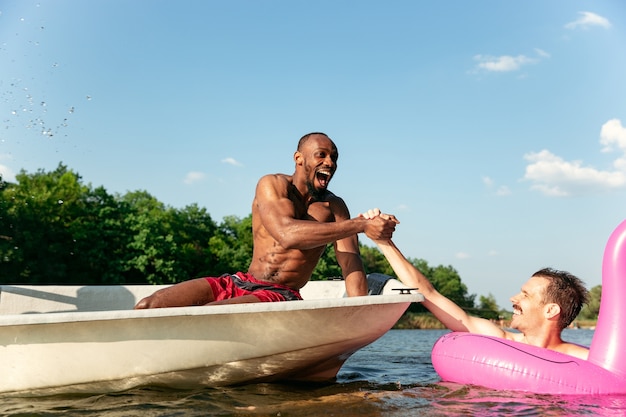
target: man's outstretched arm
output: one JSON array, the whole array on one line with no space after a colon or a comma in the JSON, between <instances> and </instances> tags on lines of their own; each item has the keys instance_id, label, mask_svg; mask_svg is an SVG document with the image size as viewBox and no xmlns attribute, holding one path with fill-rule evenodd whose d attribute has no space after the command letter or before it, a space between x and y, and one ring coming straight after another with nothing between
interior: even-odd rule
<instances>
[{"instance_id":1,"label":"man's outstretched arm","mask_svg":"<svg viewBox=\"0 0 626 417\"><path fill-rule=\"evenodd\" d=\"M483 334L495 336L504 337L505 333L501 328L488 320L468 315L464 310L451 300L444 296L436 290L430 282L418 269L409 262L391 240L385 241L376 241L376 243L390 264L399 279L405 284L413 288L417 288L419 292L423 294L425 298L423 305L439 320L450 330Z\"/></svg>"}]
</instances>

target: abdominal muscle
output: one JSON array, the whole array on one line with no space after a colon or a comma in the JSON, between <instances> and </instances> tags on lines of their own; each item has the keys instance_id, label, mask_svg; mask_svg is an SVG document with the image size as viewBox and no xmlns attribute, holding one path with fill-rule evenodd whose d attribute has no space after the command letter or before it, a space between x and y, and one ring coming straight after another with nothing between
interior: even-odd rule
<instances>
[{"instance_id":1,"label":"abdominal muscle","mask_svg":"<svg viewBox=\"0 0 626 417\"><path fill-rule=\"evenodd\" d=\"M274 242L273 248L266 250L262 248L258 248L258 240L253 253L253 258L248 270L249 273L259 280L265 281L287 286L292 289L298 290L304 286L309 280L325 247L302 250L294 249L286 250Z\"/></svg>"}]
</instances>

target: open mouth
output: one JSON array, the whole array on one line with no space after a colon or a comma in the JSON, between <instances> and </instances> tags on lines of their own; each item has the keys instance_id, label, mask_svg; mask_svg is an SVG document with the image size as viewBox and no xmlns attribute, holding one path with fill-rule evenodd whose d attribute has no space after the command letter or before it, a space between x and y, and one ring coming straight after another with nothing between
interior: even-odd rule
<instances>
[{"instance_id":1,"label":"open mouth","mask_svg":"<svg viewBox=\"0 0 626 417\"><path fill-rule=\"evenodd\" d=\"M321 170L316 173L316 177L318 182L322 188L326 188L328 185L330 181L331 177L331 172L327 170Z\"/></svg>"}]
</instances>

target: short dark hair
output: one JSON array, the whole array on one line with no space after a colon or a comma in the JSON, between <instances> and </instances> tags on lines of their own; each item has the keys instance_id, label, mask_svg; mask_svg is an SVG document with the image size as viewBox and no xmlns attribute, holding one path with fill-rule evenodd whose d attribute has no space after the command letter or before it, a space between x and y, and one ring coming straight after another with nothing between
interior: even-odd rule
<instances>
[{"instance_id":1,"label":"short dark hair","mask_svg":"<svg viewBox=\"0 0 626 417\"><path fill-rule=\"evenodd\" d=\"M298 145L297 150L301 152L302 148L305 144L311 137L312 136L317 135L321 135L326 137L330 139L325 133L319 132L311 132L301 137L298 143Z\"/></svg>"},{"instance_id":2,"label":"short dark hair","mask_svg":"<svg viewBox=\"0 0 626 417\"><path fill-rule=\"evenodd\" d=\"M551 268L544 268L534 273L532 277L542 277L549 280L544 296L544 303L554 303L560 306L561 312L559 319L559 323L562 330L571 324L579 314L584 304L587 304L589 300L589 293L581 279L568 272L558 270Z\"/></svg>"}]
</instances>

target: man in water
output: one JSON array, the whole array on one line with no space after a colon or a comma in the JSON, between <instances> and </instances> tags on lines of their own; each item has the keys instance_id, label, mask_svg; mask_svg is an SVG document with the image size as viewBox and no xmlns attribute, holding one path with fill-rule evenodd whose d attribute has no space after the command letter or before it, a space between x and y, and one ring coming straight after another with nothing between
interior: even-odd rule
<instances>
[{"instance_id":1,"label":"man in water","mask_svg":"<svg viewBox=\"0 0 626 417\"><path fill-rule=\"evenodd\" d=\"M345 201L328 190L328 186L337 168L338 152L336 145L325 133L310 133L301 138L294 156L295 170L294 175L272 174L263 176L258 182L252 208L253 255L247 273L239 272L235 274L189 280L158 291L138 302L135 309L216 304L293 300L301 299L299 291L309 280L327 244L333 243L337 260L342 270L348 296L367 295L367 281L359 251L357 233L364 233L371 239L390 239L396 226L395 217L389 216L367 219L360 217L351 219Z\"/></svg>"},{"instance_id":2,"label":"man in water","mask_svg":"<svg viewBox=\"0 0 626 417\"><path fill-rule=\"evenodd\" d=\"M587 359L589 352L587 348L563 341L560 334L579 314L583 305L588 302L588 292L581 280L568 272L547 268L537 271L521 288L521 292L510 299L513 305L513 316L510 326L520 332L506 331L489 320L469 315L452 301L438 292L423 274L407 260L391 239L373 239L388 261L399 279L405 284L418 290L425 298L423 305L449 329L453 331L474 333L499 337L540 347L571 355L581 359ZM377 208L360 215L371 220L380 217L396 220L395 218L382 213Z\"/></svg>"}]
</instances>

